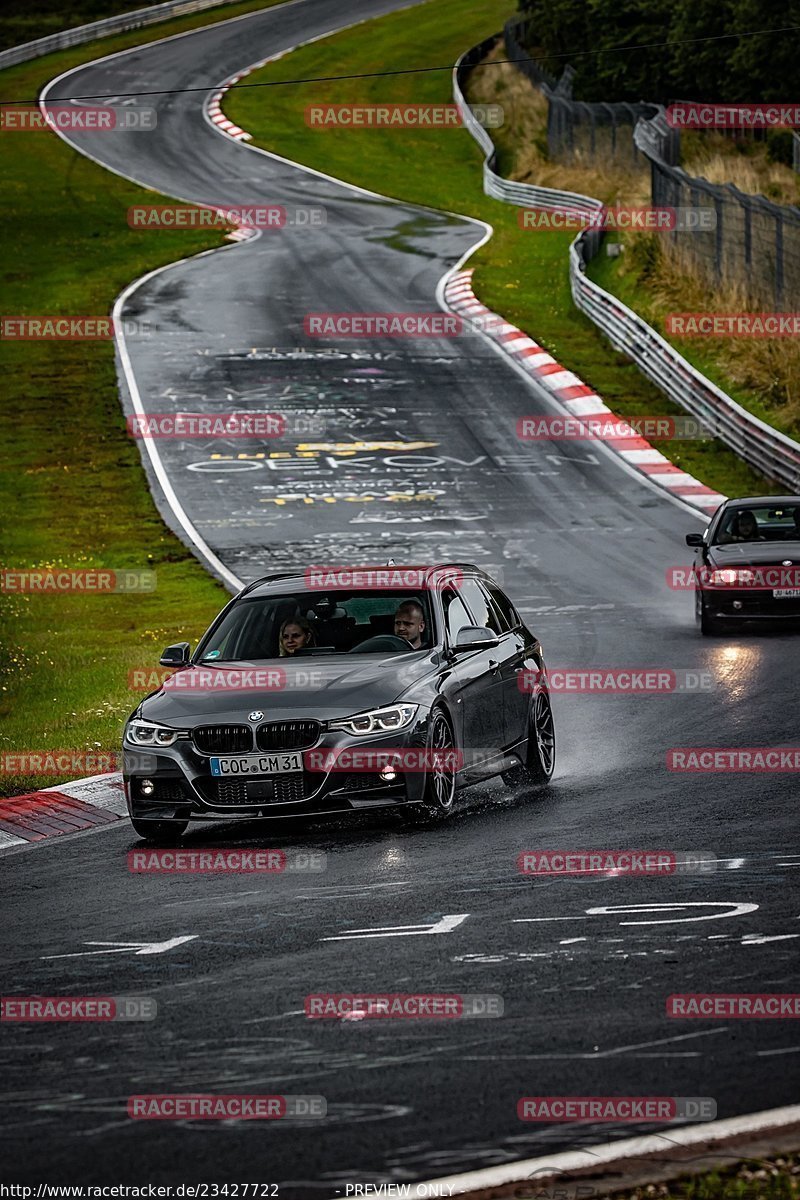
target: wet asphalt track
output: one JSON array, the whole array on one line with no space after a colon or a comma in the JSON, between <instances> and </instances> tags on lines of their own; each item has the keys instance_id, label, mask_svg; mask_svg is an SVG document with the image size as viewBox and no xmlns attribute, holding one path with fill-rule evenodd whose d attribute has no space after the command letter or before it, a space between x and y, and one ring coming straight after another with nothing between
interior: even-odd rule
<instances>
[{"instance_id":1,"label":"wet asphalt track","mask_svg":"<svg viewBox=\"0 0 800 1200\"><path fill-rule=\"evenodd\" d=\"M227 568L243 579L294 563L464 558L495 567L542 640L550 666L659 666L712 670L714 692L633 698L555 696L560 768L550 789L533 796L492 787L470 793L447 826L413 833L376 814L313 824L192 830L185 844L298 847L327 854L325 874L165 878L128 874L125 853L139 843L125 824L4 854L3 871L14 917L1 925L7 993L152 995L160 1018L144 1025L6 1025L0 1041L8 1181L84 1182L278 1181L281 1197L335 1196L348 1184L423 1179L606 1139L608 1128L521 1124L515 1114L520 1095L711 1095L722 1117L791 1103L797 1095L798 1034L787 1021L675 1021L664 1016L669 993L792 991L799 943L797 781L791 776L679 776L664 767L670 746L790 746L797 736L797 639L791 632L702 641L693 629L691 596L666 588L665 569L689 561L682 535L702 522L581 444L522 447L513 436L517 416L547 409L543 400L478 338L436 342L316 342L302 332L307 311L432 311L438 279L482 233L476 225L355 193L224 139L204 121L198 93L158 98L159 128L150 134L72 135L75 143L109 165L168 194L194 200L326 206L326 227L273 232L160 273L133 293L124 312L156 330L128 341L136 377L147 411L278 410L326 417L325 449L287 459L211 459L243 452L240 444L161 443L170 481L198 530ZM306 0L82 68L56 86L48 98L214 84L250 62L330 28L397 5ZM713 873L664 879L523 879L515 869L519 851L544 846L700 849L720 859ZM324 1122L130 1122L124 1108L130 1094L188 1091L323 1094L329 1109ZM309 1022L302 1013L305 994L322 991L495 993L504 997L505 1016L496 1020ZM86 942L152 942L180 936L194 939L159 956L120 953L53 959L87 950ZM328 940L349 930L423 924L468 914L450 933ZM656 904L704 907L588 914L590 908ZM341 444L355 440L367 447L349 456Z\"/></svg>"}]
</instances>

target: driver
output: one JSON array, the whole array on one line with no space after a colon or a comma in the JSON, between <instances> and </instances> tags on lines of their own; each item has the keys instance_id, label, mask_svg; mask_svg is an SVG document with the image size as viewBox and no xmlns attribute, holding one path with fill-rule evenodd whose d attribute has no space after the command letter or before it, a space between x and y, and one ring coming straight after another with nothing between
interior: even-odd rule
<instances>
[{"instance_id":1,"label":"driver","mask_svg":"<svg viewBox=\"0 0 800 1200\"><path fill-rule=\"evenodd\" d=\"M424 610L419 602L412 600L407 600L400 604L395 614L394 621L394 635L408 640L414 649L422 649L422 635L425 630Z\"/></svg>"},{"instance_id":2,"label":"driver","mask_svg":"<svg viewBox=\"0 0 800 1200\"><path fill-rule=\"evenodd\" d=\"M314 631L309 621L303 617L296 617L285 620L279 629L279 657L293 656L298 650L315 645L315 636Z\"/></svg>"}]
</instances>

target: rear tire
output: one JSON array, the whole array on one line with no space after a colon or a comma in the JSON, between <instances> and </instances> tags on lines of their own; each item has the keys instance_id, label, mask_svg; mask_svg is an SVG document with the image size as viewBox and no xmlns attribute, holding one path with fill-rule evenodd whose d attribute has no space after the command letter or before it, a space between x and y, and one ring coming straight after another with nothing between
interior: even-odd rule
<instances>
[{"instance_id":1,"label":"rear tire","mask_svg":"<svg viewBox=\"0 0 800 1200\"><path fill-rule=\"evenodd\" d=\"M526 762L501 773L502 780L509 787L524 786L542 786L548 783L552 777L555 769L556 744L553 718L549 692L542 689L535 696L529 721L528 741Z\"/></svg>"},{"instance_id":2,"label":"rear tire","mask_svg":"<svg viewBox=\"0 0 800 1200\"><path fill-rule=\"evenodd\" d=\"M149 841L154 841L170 844L178 842L188 827L188 821L151 820L130 818L134 831L142 838Z\"/></svg>"}]
</instances>

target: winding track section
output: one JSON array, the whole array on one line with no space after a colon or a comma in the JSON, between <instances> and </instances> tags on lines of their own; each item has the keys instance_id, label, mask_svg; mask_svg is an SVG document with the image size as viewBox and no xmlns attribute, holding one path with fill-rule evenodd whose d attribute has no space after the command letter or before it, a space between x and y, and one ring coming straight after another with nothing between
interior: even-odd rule
<instances>
[{"instance_id":1,"label":"winding track section","mask_svg":"<svg viewBox=\"0 0 800 1200\"><path fill-rule=\"evenodd\" d=\"M399 832L390 821L364 818L246 833L216 829L215 844L292 846L328 854L325 876L159 878L127 875L125 854L137 842L125 826L5 853L4 871L17 901L16 921L2 924L10 992L152 994L161 1006L158 1021L132 1026L7 1027L0 1045L7 1124L16 1142L8 1179L30 1180L32 1155L45 1141L50 1152L40 1178L55 1182L270 1180L284 1197L335 1196L348 1184L424 1179L603 1140L604 1128L521 1124L516 1099L533 1094L714 1096L722 1117L791 1103L798 1039L784 1021L676 1022L663 1016L670 992L789 991L798 938L796 788L791 776L678 777L663 765L671 745L790 745L796 734L796 644L788 634L702 643L692 628L691 597L666 588L664 569L687 560L681 535L700 524L697 515L642 485L609 457L567 444L521 446L513 435L517 417L547 410L547 399L504 364L484 341L332 343L306 338L302 321L307 311L431 311L440 280L484 233L474 223L366 194L224 138L204 119L200 93L163 94L156 133L73 136L75 146L111 168L175 197L205 202L325 205L327 225L272 233L160 270L127 292L122 315L153 327L148 337L128 338L131 370L145 411L220 411L251 408L324 414L324 448L279 459L237 459L237 444L162 443L154 492L168 520L231 582L294 563L468 558L497 567L543 641L550 665L670 666L714 671L715 693L641 698L556 696L561 766L552 788L534 798L493 788L474 793L450 824L424 833ZM297 0L290 4L98 60L55 81L47 99L215 85L244 66L314 36L397 7L391 0ZM522 879L514 867L519 851L536 846L698 848L722 860L712 874L668 879ZM323 1123L130 1122L124 1111L129 1094L190 1091L323 1093L330 1115ZM504 995L504 1018L458 1022L307 1022L302 997L316 991L484 992ZM448 934L325 941L354 929L434 923L442 914L470 914ZM81 954L85 942L151 942L187 935L194 939L162 955ZM707 906L633 914L586 910L642 904ZM164 501L165 480L186 520ZM193 830L186 844L208 845L208 834Z\"/></svg>"}]
</instances>

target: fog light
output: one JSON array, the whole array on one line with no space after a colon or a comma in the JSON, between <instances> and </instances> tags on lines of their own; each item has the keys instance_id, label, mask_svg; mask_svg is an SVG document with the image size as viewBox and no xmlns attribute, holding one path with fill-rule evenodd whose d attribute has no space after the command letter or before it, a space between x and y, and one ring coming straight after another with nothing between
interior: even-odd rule
<instances>
[{"instance_id":1,"label":"fog light","mask_svg":"<svg viewBox=\"0 0 800 1200\"><path fill-rule=\"evenodd\" d=\"M140 781L139 789L142 796L148 797L153 795L155 791L155 785L153 781L149 779L144 779Z\"/></svg>"},{"instance_id":2,"label":"fog light","mask_svg":"<svg viewBox=\"0 0 800 1200\"><path fill-rule=\"evenodd\" d=\"M379 774L381 779L389 784L397 778L396 763L389 763L383 767Z\"/></svg>"},{"instance_id":3,"label":"fog light","mask_svg":"<svg viewBox=\"0 0 800 1200\"><path fill-rule=\"evenodd\" d=\"M736 610L741 610L743 606L742 602L738 600L733 600L732 607Z\"/></svg>"}]
</instances>

